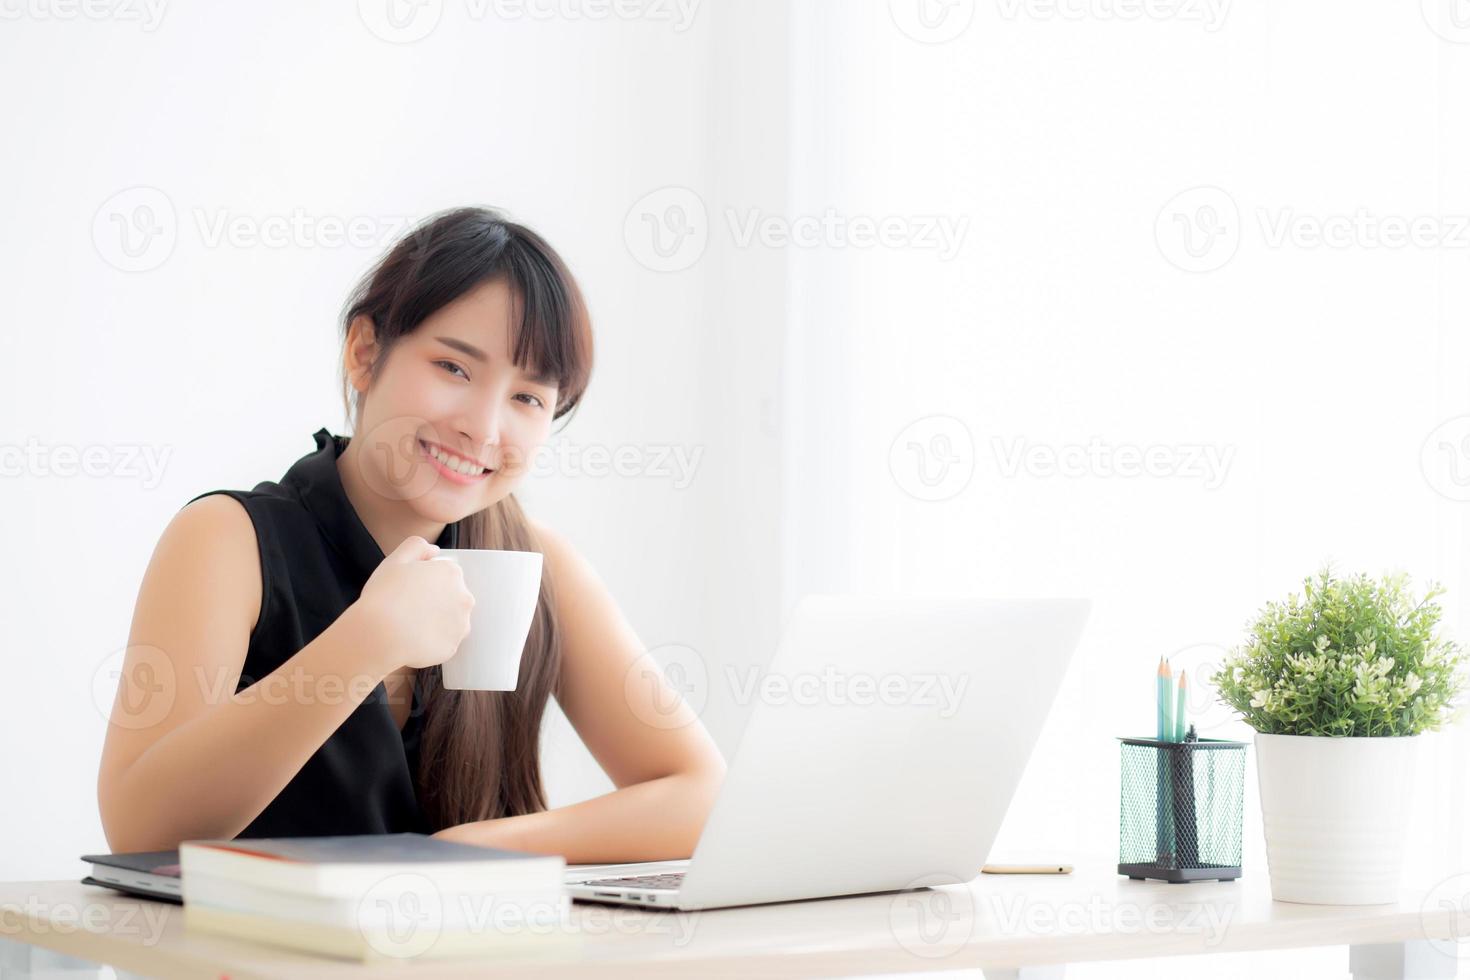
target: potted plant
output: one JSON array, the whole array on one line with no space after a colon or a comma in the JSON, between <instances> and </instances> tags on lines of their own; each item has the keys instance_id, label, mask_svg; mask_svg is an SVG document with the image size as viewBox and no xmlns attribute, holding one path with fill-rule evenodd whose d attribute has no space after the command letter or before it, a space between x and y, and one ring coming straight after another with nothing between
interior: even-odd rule
<instances>
[{"instance_id":1,"label":"potted plant","mask_svg":"<svg viewBox=\"0 0 1470 980\"><path fill-rule=\"evenodd\" d=\"M1464 649L1435 635L1442 610L1432 601L1445 590L1433 584L1417 604L1406 594L1406 575L1397 572L1374 582L1364 575L1335 579L1329 564L1304 581L1304 598L1292 593L1285 602L1268 602L1250 625L1246 642L1232 651L1210 679L1220 695L1255 731L1256 761L1272 895L1275 900L1319 904L1380 904L1398 902L1415 758L1421 732L1437 730L1464 717L1458 698L1466 687Z\"/></svg>"}]
</instances>

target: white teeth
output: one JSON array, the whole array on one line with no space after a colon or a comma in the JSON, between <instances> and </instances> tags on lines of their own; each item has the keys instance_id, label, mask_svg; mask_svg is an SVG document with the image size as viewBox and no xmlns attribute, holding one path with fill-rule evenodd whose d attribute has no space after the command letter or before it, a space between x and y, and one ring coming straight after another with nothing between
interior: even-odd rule
<instances>
[{"instance_id":1,"label":"white teeth","mask_svg":"<svg viewBox=\"0 0 1470 980\"><path fill-rule=\"evenodd\" d=\"M484 472L484 468L447 454L435 447L425 444L431 454L447 468L464 475L471 476L477 476Z\"/></svg>"}]
</instances>

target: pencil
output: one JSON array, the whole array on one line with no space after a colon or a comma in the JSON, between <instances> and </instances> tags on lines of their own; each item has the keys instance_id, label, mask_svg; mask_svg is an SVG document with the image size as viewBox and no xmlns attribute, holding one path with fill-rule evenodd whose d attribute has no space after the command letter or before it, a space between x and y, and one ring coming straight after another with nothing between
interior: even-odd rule
<instances>
[{"instance_id":1,"label":"pencil","mask_svg":"<svg viewBox=\"0 0 1470 980\"><path fill-rule=\"evenodd\" d=\"M1174 712L1172 741L1183 742L1186 728L1185 716L1187 700L1186 671L1181 670L1178 684Z\"/></svg>"},{"instance_id":2,"label":"pencil","mask_svg":"<svg viewBox=\"0 0 1470 980\"><path fill-rule=\"evenodd\" d=\"M1174 741L1174 718L1172 672L1167 661L1161 658L1160 662L1158 683L1159 689L1159 730L1158 739L1162 741Z\"/></svg>"},{"instance_id":3,"label":"pencil","mask_svg":"<svg viewBox=\"0 0 1470 980\"><path fill-rule=\"evenodd\" d=\"M1169 762L1166 750L1162 746L1156 747L1156 809L1155 864L1162 868L1171 867L1173 859L1173 849L1170 841L1172 812L1167 796ZM1157 708L1157 740L1162 743L1168 741L1172 722L1170 708L1171 692L1169 668L1166 659L1160 657L1156 680Z\"/></svg>"}]
</instances>

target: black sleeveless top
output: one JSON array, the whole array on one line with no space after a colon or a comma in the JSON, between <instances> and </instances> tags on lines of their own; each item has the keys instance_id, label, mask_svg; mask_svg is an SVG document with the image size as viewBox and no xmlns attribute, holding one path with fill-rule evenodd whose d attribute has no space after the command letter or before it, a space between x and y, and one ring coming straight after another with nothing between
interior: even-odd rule
<instances>
[{"instance_id":1,"label":"black sleeveless top","mask_svg":"<svg viewBox=\"0 0 1470 980\"><path fill-rule=\"evenodd\" d=\"M321 429L314 433L317 449L292 465L279 482L262 481L251 491L213 490L197 497L225 492L243 505L254 524L260 554L262 597L258 623L252 633L237 693L275 670L333 623L360 594L363 586L385 556L346 496L336 464L349 439ZM414 786L423 713L416 675L409 716L401 732L390 710L382 682L343 722L265 809L237 837L431 833L419 808ZM457 546L459 524L449 523L436 543L445 549Z\"/></svg>"}]
</instances>

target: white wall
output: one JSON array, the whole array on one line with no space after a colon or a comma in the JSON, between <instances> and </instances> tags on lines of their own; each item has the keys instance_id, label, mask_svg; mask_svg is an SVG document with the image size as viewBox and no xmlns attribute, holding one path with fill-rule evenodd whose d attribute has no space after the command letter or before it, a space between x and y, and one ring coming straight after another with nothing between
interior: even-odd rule
<instances>
[{"instance_id":1,"label":"white wall","mask_svg":"<svg viewBox=\"0 0 1470 980\"><path fill-rule=\"evenodd\" d=\"M1435 34L1415 4L1228 5L1222 22L1188 20L1209 4L1153 4L1147 9L1180 15L1119 20L1119 3L934 4L934 31L901 29L906 2L803 6L792 47L809 53L793 80L793 214L900 220L919 235L925 216L970 222L953 256L920 245L792 249L793 327L787 462L793 469L788 600L815 587L919 594L1088 595L1096 605L1083 642L996 850L1116 860L1119 750L1113 736L1150 733L1154 673L1161 654L1195 678L1244 637L1248 619L1332 557L1342 571L1408 570L1420 591L1431 578L1447 585L1445 628L1460 638L1470 634L1470 570L1466 564L1470 407L1470 280L1463 271L1470 231L1462 94L1470 51ZM1426 736L1410 862L1442 878L1470 864L1470 730ZM1105 449L1161 447L1171 473L1122 477L1089 462L1074 476L1046 468L1044 454L1094 442ZM1340 248L1273 238L1284 216L1301 228L1363 209L1371 219ZM1430 246L1374 247L1372 221L1420 219L1436 237ZM1247 871L1266 873L1253 768L1247 772ZM1176 221L1204 221L1215 206L1227 232L1191 257ZM1207 715L1213 734L1250 737L1218 704ZM1215 477L1186 470L1200 450L1229 461Z\"/></svg>"}]
</instances>

